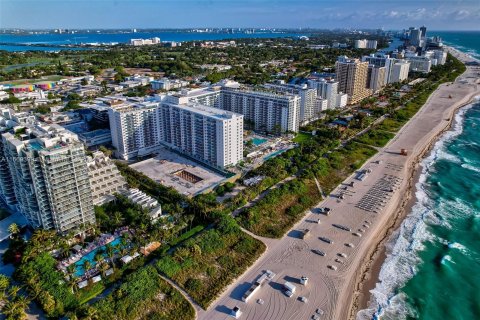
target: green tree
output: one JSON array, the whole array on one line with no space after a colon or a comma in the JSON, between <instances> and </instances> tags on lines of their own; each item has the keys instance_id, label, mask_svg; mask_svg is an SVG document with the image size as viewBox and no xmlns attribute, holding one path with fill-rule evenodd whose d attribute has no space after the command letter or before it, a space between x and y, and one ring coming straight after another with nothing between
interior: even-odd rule
<instances>
[{"instance_id":1,"label":"green tree","mask_svg":"<svg viewBox=\"0 0 480 320\"><path fill-rule=\"evenodd\" d=\"M8 230L14 237L17 236L20 231L20 230L19 226L15 223L13 223L9 225Z\"/></svg>"}]
</instances>

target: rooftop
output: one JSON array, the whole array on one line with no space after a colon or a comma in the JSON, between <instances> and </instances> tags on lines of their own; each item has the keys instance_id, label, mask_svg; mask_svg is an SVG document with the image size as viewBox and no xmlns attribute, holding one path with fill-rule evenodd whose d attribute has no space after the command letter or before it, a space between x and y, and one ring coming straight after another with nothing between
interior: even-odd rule
<instances>
[{"instance_id":1,"label":"rooftop","mask_svg":"<svg viewBox=\"0 0 480 320\"><path fill-rule=\"evenodd\" d=\"M243 117L243 115L220 109L193 103L189 103L188 105L184 105L169 103L162 103L171 106L194 113L213 118L220 120L231 119L236 118Z\"/></svg>"}]
</instances>

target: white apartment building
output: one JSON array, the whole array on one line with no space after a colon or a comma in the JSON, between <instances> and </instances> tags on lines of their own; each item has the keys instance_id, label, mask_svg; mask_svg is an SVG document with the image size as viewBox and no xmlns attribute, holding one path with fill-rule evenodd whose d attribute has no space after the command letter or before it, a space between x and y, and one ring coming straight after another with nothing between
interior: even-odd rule
<instances>
[{"instance_id":1,"label":"white apartment building","mask_svg":"<svg viewBox=\"0 0 480 320\"><path fill-rule=\"evenodd\" d=\"M423 56L429 58L432 62L432 66L445 64L447 56L447 52L446 52L442 50L434 50L430 51L427 51L423 53Z\"/></svg>"},{"instance_id":2,"label":"white apartment building","mask_svg":"<svg viewBox=\"0 0 480 320\"><path fill-rule=\"evenodd\" d=\"M318 113L324 112L324 111L328 110L328 101L329 100L318 97L317 97L315 101L315 108Z\"/></svg>"},{"instance_id":3,"label":"white apartment building","mask_svg":"<svg viewBox=\"0 0 480 320\"><path fill-rule=\"evenodd\" d=\"M312 120L318 118L320 115L316 108L317 90L314 88L308 88L307 85L299 85L277 84L267 84L263 86L277 92L294 94L300 96L300 106L299 119L300 123L307 123Z\"/></svg>"},{"instance_id":4,"label":"white apartment building","mask_svg":"<svg viewBox=\"0 0 480 320\"><path fill-rule=\"evenodd\" d=\"M144 209L148 210L148 214L152 222L156 221L156 220L162 216L162 209L160 203L155 199L141 191L137 189L132 188L128 189L121 190L120 194L127 198L132 202L140 206Z\"/></svg>"},{"instance_id":5,"label":"white apartment building","mask_svg":"<svg viewBox=\"0 0 480 320\"><path fill-rule=\"evenodd\" d=\"M384 86L388 83L392 83L391 79L391 75L393 70L393 66L395 62L396 59L392 58L388 55L381 53L375 53L377 54L372 54L369 56L364 56L362 57L362 61L367 62L370 64L368 65L373 65L377 67L385 67L385 71Z\"/></svg>"},{"instance_id":6,"label":"white apartment building","mask_svg":"<svg viewBox=\"0 0 480 320\"><path fill-rule=\"evenodd\" d=\"M336 95L336 102L335 104L337 108L342 108L346 107L346 106L348 102L348 95L346 94L341 93Z\"/></svg>"},{"instance_id":7,"label":"white apartment building","mask_svg":"<svg viewBox=\"0 0 480 320\"><path fill-rule=\"evenodd\" d=\"M404 80L408 79L408 75L410 67L410 63L408 61L402 60L398 60L393 66L391 77L391 83L404 81Z\"/></svg>"},{"instance_id":8,"label":"white apartment building","mask_svg":"<svg viewBox=\"0 0 480 320\"><path fill-rule=\"evenodd\" d=\"M367 81L367 87L373 91L374 93L380 91L383 87L385 83L386 68L384 67L377 67L373 65L369 65Z\"/></svg>"},{"instance_id":9,"label":"white apartment building","mask_svg":"<svg viewBox=\"0 0 480 320\"><path fill-rule=\"evenodd\" d=\"M406 58L406 60L410 63L410 67L409 71L412 72L416 72L429 73L431 70L432 62L430 58L422 56L411 56Z\"/></svg>"},{"instance_id":10,"label":"white apartment building","mask_svg":"<svg viewBox=\"0 0 480 320\"><path fill-rule=\"evenodd\" d=\"M93 155L87 157L87 161L88 173L90 181L93 205L101 205L114 199L113 194L118 193L127 188L127 184L125 180L121 175L118 169L111 159L103 154L101 151L93 152Z\"/></svg>"},{"instance_id":11,"label":"white apartment building","mask_svg":"<svg viewBox=\"0 0 480 320\"><path fill-rule=\"evenodd\" d=\"M223 168L235 165L243 159L243 116L232 112L206 106L191 103L185 104L181 104L167 97L157 108L160 130L160 139L162 143L191 157L214 167ZM186 102L188 100L183 98L180 103Z\"/></svg>"},{"instance_id":12,"label":"white apartment building","mask_svg":"<svg viewBox=\"0 0 480 320\"><path fill-rule=\"evenodd\" d=\"M17 127L15 132L2 133L2 156L8 166L14 193L16 209L23 214L29 223L35 228L53 229L59 232L65 232L76 229L82 225L87 225L95 222L86 158L83 145L78 140L76 135L58 125L48 125L38 122L33 125L22 127ZM2 197L12 196L7 189L7 194ZM3 171L7 168L2 163Z\"/></svg>"},{"instance_id":13,"label":"white apartment building","mask_svg":"<svg viewBox=\"0 0 480 320\"><path fill-rule=\"evenodd\" d=\"M229 88L222 87L219 108L236 113L243 114L245 122L249 122L253 126L255 131L265 132L278 134L288 132L298 132L299 128L300 110L300 98L298 95L282 94L275 94L266 92Z\"/></svg>"},{"instance_id":14,"label":"white apartment building","mask_svg":"<svg viewBox=\"0 0 480 320\"><path fill-rule=\"evenodd\" d=\"M189 100L187 101L193 103L211 107L219 108L220 104L221 86L210 86L212 87L201 88L189 90L183 89L180 96L185 97Z\"/></svg>"},{"instance_id":15,"label":"white apartment building","mask_svg":"<svg viewBox=\"0 0 480 320\"><path fill-rule=\"evenodd\" d=\"M354 47L357 48L378 49L377 48L378 43L377 40L372 40L363 39L359 40L355 40L354 43Z\"/></svg>"},{"instance_id":16,"label":"white apartment building","mask_svg":"<svg viewBox=\"0 0 480 320\"><path fill-rule=\"evenodd\" d=\"M160 38L156 37L149 39L130 39L130 45L137 46L149 45L156 44L160 44Z\"/></svg>"},{"instance_id":17,"label":"white apartment building","mask_svg":"<svg viewBox=\"0 0 480 320\"><path fill-rule=\"evenodd\" d=\"M160 130L156 114L157 102L133 103L125 103L113 106L108 110L112 140L112 144L115 148L115 156L122 159L127 160L140 156L144 156L152 153L156 151L160 145Z\"/></svg>"},{"instance_id":18,"label":"white apartment building","mask_svg":"<svg viewBox=\"0 0 480 320\"><path fill-rule=\"evenodd\" d=\"M437 65L444 65L446 62L447 56L447 52L442 50L434 50L433 52L433 56L436 60L437 58Z\"/></svg>"},{"instance_id":19,"label":"white apartment building","mask_svg":"<svg viewBox=\"0 0 480 320\"><path fill-rule=\"evenodd\" d=\"M186 81L180 80L177 79L173 80L167 78L163 78L161 79L152 81L151 84L153 90L169 90L176 89L188 86L190 82Z\"/></svg>"},{"instance_id":20,"label":"white apartment building","mask_svg":"<svg viewBox=\"0 0 480 320\"><path fill-rule=\"evenodd\" d=\"M280 134L288 131L297 132L299 126L301 97L287 92L278 93L274 94L269 92L241 88L241 85L237 82L227 80L223 80L216 84L206 87L190 90L184 89L180 93L171 95L169 99L182 99L181 104L192 103L216 108L244 115L244 122L257 131ZM306 95L305 101L311 98L316 93L309 91ZM157 102L165 98L163 95L156 95Z\"/></svg>"},{"instance_id":21,"label":"white apartment building","mask_svg":"<svg viewBox=\"0 0 480 320\"><path fill-rule=\"evenodd\" d=\"M321 78L318 80L309 80L308 83L309 87L317 89L317 96L323 99L326 99L328 108L332 110L339 108L344 108L347 104L347 98L349 97L341 92L338 92L338 82L332 79Z\"/></svg>"}]
</instances>

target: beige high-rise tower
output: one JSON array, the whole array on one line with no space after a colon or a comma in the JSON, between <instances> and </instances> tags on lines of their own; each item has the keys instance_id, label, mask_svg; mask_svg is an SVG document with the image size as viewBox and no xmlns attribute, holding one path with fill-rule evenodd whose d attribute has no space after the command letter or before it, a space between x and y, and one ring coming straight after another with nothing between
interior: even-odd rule
<instances>
[{"instance_id":1,"label":"beige high-rise tower","mask_svg":"<svg viewBox=\"0 0 480 320\"><path fill-rule=\"evenodd\" d=\"M336 79L338 83L338 90L348 94L348 103L352 104L356 103L372 94L372 90L367 88L368 69L369 63L367 62L362 62L358 59L350 59L345 56L339 56L336 65Z\"/></svg>"}]
</instances>

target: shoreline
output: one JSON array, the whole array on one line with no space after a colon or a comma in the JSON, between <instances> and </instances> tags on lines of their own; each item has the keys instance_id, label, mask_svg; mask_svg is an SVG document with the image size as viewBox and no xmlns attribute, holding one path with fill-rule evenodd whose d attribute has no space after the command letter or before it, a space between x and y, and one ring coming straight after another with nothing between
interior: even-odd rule
<instances>
[{"instance_id":1,"label":"shoreline","mask_svg":"<svg viewBox=\"0 0 480 320\"><path fill-rule=\"evenodd\" d=\"M413 189L417 181L418 165L437 139L451 124L454 111L469 103L472 97L480 94L480 82L476 83L478 70L472 66L468 66L466 71L453 82L443 83L428 98L425 103L385 147L379 148L379 152L366 161L358 171L351 174L328 197L321 201L290 229L284 237L271 241L265 253L231 285L227 287L207 309L198 316L201 320L224 320L235 306L240 308L245 319L277 320L282 319L309 319L320 308L324 313L324 319L355 319L361 299L368 300L367 283L376 283L375 271L381 267L384 244L408 211L408 205L412 203ZM265 270L270 270L276 274L275 279L254 294L257 303L241 301L250 284ZM296 283L295 299L286 298L282 288L284 281ZM369 171L367 179L360 180L355 177L361 169ZM320 215L317 210L322 207L330 207L334 214ZM300 238L297 232L307 228L310 232L307 238ZM300 276L309 278L308 286L300 285ZM296 296L308 298L308 304L299 304ZM394 188L387 194L385 190L380 190L382 185L389 185ZM371 208L374 196L382 202L373 204L377 210ZM408 156L401 155L399 151L404 148L408 150ZM353 228L346 232L337 225ZM337 193L344 193L345 199L338 199ZM319 248L324 255L316 254ZM350 181L355 181L355 186L350 185ZM322 223L316 223L319 217ZM470 77L475 73L475 78Z\"/></svg>"},{"instance_id":2,"label":"shoreline","mask_svg":"<svg viewBox=\"0 0 480 320\"><path fill-rule=\"evenodd\" d=\"M408 182L406 187L400 195L403 199L391 216L384 232L378 234L372 242L373 245L371 250L367 252L354 281L352 297L350 303L348 319L356 319L357 314L360 310L367 309L371 301L372 295L370 291L375 288L379 280L379 275L382 267L388 254L386 245L391 239L392 234L399 228L404 220L410 213L417 200L415 196L417 183L421 174L421 163L426 156L430 153L436 143L446 132L450 130L455 122L455 116L458 111L468 105L474 102L475 97L480 94L478 87L476 91L468 95L468 101L459 100L444 112L448 113L448 123L439 131L430 138L427 144L414 158L408 165L408 169L407 174ZM471 61L476 59L452 47L447 47L449 52L464 63ZM411 120L415 118L429 102L431 97L442 87L440 87L432 93L427 101ZM461 78L472 71L468 65L467 70L456 79Z\"/></svg>"}]
</instances>

